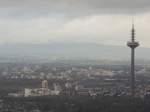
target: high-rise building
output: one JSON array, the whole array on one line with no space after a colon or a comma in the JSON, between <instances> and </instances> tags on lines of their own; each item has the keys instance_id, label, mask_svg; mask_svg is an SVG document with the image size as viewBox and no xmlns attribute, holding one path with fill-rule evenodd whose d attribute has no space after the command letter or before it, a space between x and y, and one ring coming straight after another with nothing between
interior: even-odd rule
<instances>
[{"instance_id":1,"label":"high-rise building","mask_svg":"<svg viewBox=\"0 0 150 112\"><path fill-rule=\"evenodd\" d=\"M47 80L43 80L42 83L42 95L48 95L49 94L48 81Z\"/></svg>"},{"instance_id":2,"label":"high-rise building","mask_svg":"<svg viewBox=\"0 0 150 112\"><path fill-rule=\"evenodd\" d=\"M135 96L135 62L134 64L135 58L134 60L135 56L135 48L139 46L139 44L136 40L135 42L135 35L134 22L132 25L131 38L131 39L128 43L127 41L127 46L131 48L131 95L134 96Z\"/></svg>"},{"instance_id":3,"label":"high-rise building","mask_svg":"<svg viewBox=\"0 0 150 112\"><path fill-rule=\"evenodd\" d=\"M47 88L48 90L48 81L47 80L43 80L42 83L42 88Z\"/></svg>"}]
</instances>

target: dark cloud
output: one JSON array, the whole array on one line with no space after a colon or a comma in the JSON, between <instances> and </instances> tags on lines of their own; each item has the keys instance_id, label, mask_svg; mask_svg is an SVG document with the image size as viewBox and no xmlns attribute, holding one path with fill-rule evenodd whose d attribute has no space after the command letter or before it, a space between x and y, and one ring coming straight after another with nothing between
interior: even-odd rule
<instances>
[{"instance_id":1,"label":"dark cloud","mask_svg":"<svg viewBox=\"0 0 150 112\"><path fill-rule=\"evenodd\" d=\"M11 16L15 17L34 16L47 15L47 16L55 14L60 14L63 16L70 16L70 17L87 15L92 14L102 14L106 13L111 14L118 14L116 13L123 14L135 14L148 12L150 9L150 0L0 0L0 15L3 16Z\"/></svg>"}]
</instances>

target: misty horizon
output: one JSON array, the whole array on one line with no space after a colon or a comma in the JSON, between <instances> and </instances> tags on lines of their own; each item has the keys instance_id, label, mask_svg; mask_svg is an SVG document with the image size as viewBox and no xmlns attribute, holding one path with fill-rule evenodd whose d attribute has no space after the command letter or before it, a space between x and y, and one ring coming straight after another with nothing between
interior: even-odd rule
<instances>
[{"instance_id":1,"label":"misty horizon","mask_svg":"<svg viewBox=\"0 0 150 112\"><path fill-rule=\"evenodd\" d=\"M92 60L120 60L125 61L130 60L130 50L126 45L122 46L106 45L90 43L77 43L73 42L75 43L56 43L38 44L1 44L0 47L0 57L8 58L21 59L21 58L26 59L26 58L39 60L41 59L42 60L43 59L48 61L49 60ZM150 60L150 53L147 51L150 51L150 48L148 48L140 47L136 49L136 60ZM120 53L120 55L117 54Z\"/></svg>"}]
</instances>

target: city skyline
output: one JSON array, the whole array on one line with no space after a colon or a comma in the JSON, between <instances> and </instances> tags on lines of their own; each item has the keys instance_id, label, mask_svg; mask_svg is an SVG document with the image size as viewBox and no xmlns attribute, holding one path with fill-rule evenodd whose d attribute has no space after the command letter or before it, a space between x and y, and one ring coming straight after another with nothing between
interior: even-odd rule
<instances>
[{"instance_id":1,"label":"city skyline","mask_svg":"<svg viewBox=\"0 0 150 112\"><path fill-rule=\"evenodd\" d=\"M0 112L123 112L147 112L150 108L150 41L149 35L150 24L149 20L150 16L150 0L66 0L0 0Z\"/></svg>"}]
</instances>

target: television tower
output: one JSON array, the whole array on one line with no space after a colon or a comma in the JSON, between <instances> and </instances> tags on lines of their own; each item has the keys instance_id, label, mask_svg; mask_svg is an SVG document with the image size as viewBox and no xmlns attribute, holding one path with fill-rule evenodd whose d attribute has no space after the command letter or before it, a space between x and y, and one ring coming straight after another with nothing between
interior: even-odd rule
<instances>
[{"instance_id":1,"label":"television tower","mask_svg":"<svg viewBox=\"0 0 150 112\"><path fill-rule=\"evenodd\" d=\"M135 56L135 48L139 46L139 44L136 40L135 42L135 35L134 22L132 24L131 36L131 40L127 42L127 46L131 48L131 94L134 98L135 94L135 64L134 62L135 58L134 60Z\"/></svg>"}]
</instances>

